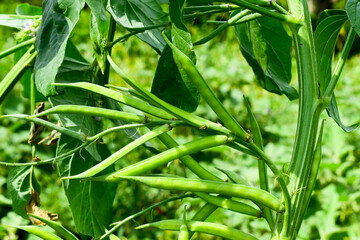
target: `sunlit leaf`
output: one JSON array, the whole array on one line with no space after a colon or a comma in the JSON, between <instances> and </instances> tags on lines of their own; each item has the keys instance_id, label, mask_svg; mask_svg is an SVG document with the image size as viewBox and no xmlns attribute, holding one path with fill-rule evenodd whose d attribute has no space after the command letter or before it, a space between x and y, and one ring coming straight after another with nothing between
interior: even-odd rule
<instances>
[{"instance_id":1,"label":"sunlit leaf","mask_svg":"<svg viewBox=\"0 0 360 240\"><path fill-rule=\"evenodd\" d=\"M324 93L327 87L332 76L332 61L335 47L338 36L341 29L344 24L348 19L346 12L342 10L326 10L321 13L319 18L317 27L314 36L316 51L316 56L318 71L318 76L321 92ZM336 121L336 122L344 131L349 132L353 130L358 126L356 124L349 126L345 126L341 121L334 93L331 97L330 105L328 105L327 110L328 115Z\"/></svg>"},{"instance_id":2,"label":"sunlit leaf","mask_svg":"<svg viewBox=\"0 0 360 240\"><path fill-rule=\"evenodd\" d=\"M268 91L276 93L280 95L284 94L291 100L296 99L298 95L297 91L289 84L291 80L291 52L292 40L285 30L283 26L279 21L267 17L263 17L248 23L236 25L235 28L240 45L240 49L245 58L253 70L261 86Z\"/></svg>"},{"instance_id":3,"label":"sunlit leaf","mask_svg":"<svg viewBox=\"0 0 360 240\"><path fill-rule=\"evenodd\" d=\"M36 59L34 70L36 86L39 92L46 96L57 95L55 88L50 84L54 82L59 68L62 63L64 58L67 41L80 16L80 12L84 5L84 0L47 0L43 2L43 10L42 21L37 36L35 44L38 55Z\"/></svg>"},{"instance_id":4,"label":"sunlit leaf","mask_svg":"<svg viewBox=\"0 0 360 240\"><path fill-rule=\"evenodd\" d=\"M130 30L134 30L143 28L148 27L159 24L163 24L167 22L167 18L166 13L163 12L157 0L126 0L122 1L114 0L109 0L107 8L110 13L116 22L125 28ZM147 43L160 53L163 49L166 44L164 39L159 29L153 29L145 32L137 34L138 37Z\"/></svg>"},{"instance_id":5,"label":"sunlit leaf","mask_svg":"<svg viewBox=\"0 0 360 240\"><path fill-rule=\"evenodd\" d=\"M26 206L30 201L32 186L36 192L40 192L40 188L34 176L31 174L32 168L31 166L20 166L12 169L9 174L8 179L7 187L12 200L12 204L14 212L15 212L24 218L28 219L26 211ZM31 177L32 176L32 180Z\"/></svg>"},{"instance_id":6,"label":"sunlit leaf","mask_svg":"<svg viewBox=\"0 0 360 240\"><path fill-rule=\"evenodd\" d=\"M346 4L346 12L350 20L350 22L352 26L359 35L360 35L360 1L358 0L348 0Z\"/></svg>"}]
</instances>

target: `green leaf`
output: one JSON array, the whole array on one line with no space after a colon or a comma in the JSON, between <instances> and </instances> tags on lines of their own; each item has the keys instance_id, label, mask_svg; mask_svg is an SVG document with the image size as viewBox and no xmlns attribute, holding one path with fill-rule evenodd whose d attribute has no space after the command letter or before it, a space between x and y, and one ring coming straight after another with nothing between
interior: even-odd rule
<instances>
[{"instance_id":1,"label":"green leaf","mask_svg":"<svg viewBox=\"0 0 360 240\"><path fill-rule=\"evenodd\" d=\"M348 0L346 4L346 12L347 14L351 24L354 29L358 34L360 37L360 1L358 0Z\"/></svg>"},{"instance_id":2,"label":"green leaf","mask_svg":"<svg viewBox=\"0 0 360 240\"><path fill-rule=\"evenodd\" d=\"M241 24L235 26L236 33L240 44L240 49L248 63L252 68L261 86L268 91L281 95L284 94L291 100L296 99L298 95L297 91L289 84L291 80L291 53L292 40L285 30L283 26L279 21L266 17L262 17L249 23Z\"/></svg>"},{"instance_id":3,"label":"green leaf","mask_svg":"<svg viewBox=\"0 0 360 240\"><path fill-rule=\"evenodd\" d=\"M99 237L105 232L105 228L108 227L112 220L112 205L115 194L116 185L96 182L73 180L64 180L64 189L70 205L76 227L80 233L94 237ZM58 161L57 164L61 177L69 176L79 174L95 165L96 161L88 151L84 149L79 152L74 154L69 158L63 159ZM62 135L58 144L57 156L63 154L79 146L80 142L64 135ZM99 154L104 158L108 155L104 149L103 151L99 151ZM109 172L113 171L110 166Z\"/></svg>"},{"instance_id":4,"label":"green leaf","mask_svg":"<svg viewBox=\"0 0 360 240\"><path fill-rule=\"evenodd\" d=\"M316 56L318 71L318 76L320 87L323 93L327 87L332 75L331 68L332 59L336 42L339 32L343 25L348 19L345 11L341 11L337 10L336 11L326 10L320 14L320 16L318 24L314 34L315 47L316 51Z\"/></svg>"},{"instance_id":5,"label":"green leaf","mask_svg":"<svg viewBox=\"0 0 360 240\"><path fill-rule=\"evenodd\" d=\"M84 5L84 0L47 0L43 2L43 10L42 21L37 36L35 44L38 53L38 57L36 59L34 70L36 86L40 93L41 93L45 96L57 95L55 88L50 84L54 82L59 68L62 63L64 58L67 41L72 31L80 16L80 12Z\"/></svg>"},{"instance_id":6,"label":"green leaf","mask_svg":"<svg viewBox=\"0 0 360 240\"><path fill-rule=\"evenodd\" d=\"M28 218L26 211L26 206L29 202L31 196L31 192L32 186L36 192L40 192L40 187L32 173L31 175L32 167L30 166L19 166L21 167L16 167L12 169L9 173L7 185L8 190L12 200L12 205L14 212L26 219ZM32 175L32 180L31 178Z\"/></svg>"},{"instance_id":7,"label":"green leaf","mask_svg":"<svg viewBox=\"0 0 360 240\"><path fill-rule=\"evenodd\" d=\"M24 16L14 15L0 14L0 25L13 28L21 29L25 29L25 25L30 23L34 20L38 20L40 16Z\"/></svg>"},{"instance_id":8,"label":"green leaf","mask_svg":"<svg viewBox=\"0 0 360 240\"><path fill-rule=\"evenodd\" d=\"M189 32L187 28L183 22L183 5L185 1L183 0L175 0L169 2L169 13L171 20L172 26L171 30L172 38L172 42L174 46L175 46L191 59L195 65L196 59L195 53L193 50L193 46L190 33Z\"/></svg>"},{"instance_id":9,"label":"green leaf","mask_svg":"<svg viewBox=\"0 0 360 240\"><path fill-rule=\"evenodd\" d=\"M191 80L181 66L174 58L170 47L167 45L163 51L158 64L152 86L151 92L163 100L188 112L194 112L199 104L200 98L199 92L193 84ZM182 10L184 1L181 0L169 1L169 11L172 24L172 28L171 32L173 44L182 52L188 56L193 61L194 65L196 61L196 57L194 52L190 34L184 23L183 25Z\"/></svg>"},{"instance_id":10,"label":"green leaf","mask_svg":"<svg viewBox=\"0 0 360 240\"><path fill-rule=\"evenodd\" d=\"M324 93L329 83L332 76L332 60L335 47L338 36L341 29L344 24L348 18L346 12L342 10L326 10L321 13L319 18L317 27L315 31L314 36L316 51L316 55L318 71L318 76L321 92ZM335 121L344 131L349 132L355 129L359 125L355 124L350 126L345 126L341 121L335 97L334 93L331 97L330 103L327 108L327 112L329 116L335 120Z\"/></svg>"},{"instance_id":11,"label":"green leaf","mask_svg":"<svg viewBox=\"0 0 360 240\"><path fill-rule=\"evenodd\" d=\"M96 182L82 182L75 180L66 180L64 183L64 189L70 205L76 227L80 233L94 237L99 237L105 232L105 228L112 222L112 204L115 192L115 185ZM106 146L101 144L92 144L79 152L75 153L68 158L62 159L57 162L58 169L61 177L78 174L94 166L97 162L102 160L109 156L110 154ZM71 114L59 114L59 118L63 126L72 130L83 133L87 136L91 136L100 131L100 123L94 118L90 116L82 116ZM73 54L70 63L67 68L62 69L57 76L56 81L65 82L72 82L74 78L78 81L89 81L90 77L90 72L85 69L82 70L83 60L81 56L77 54ZM87 91L69 88L62 91L61 95L51 97L50 100L53 106L68 104L76 104L94 106L95 104ZM82 142L62 134L58 143L57 156L61 155L79 146ZM108 170L110 172L114 170L110 167Z\"/></svg>"},{"instance_id":12,"label":"green leaf","mask_svg":"<svg viewBox=\"0 0 360 240\"><path fill-rule=\"evenodd\" d=\"M125 0L121 1L115 0L109 0L107 7L108 10L116 22L128 30L132 31L148 27L159 24L167 24L167 18L166 13L163 12L159 3L155 0ZM164 39L159 29L154 29L135 35L147 43L160 53L162 52L166 44Z\"/></svg>"},{"instance_id":13,"label":"green leaf","mask_svg":"<svg viewBox=\"0 0 360 240\"><path fill-rule=\"evenodd\" d=\"M105 8L107 1L105 0L85 0L86 3L90 8L95 19L96 25L97 23L97 28L99 32L101 37L104 37L106 34L108 30L110 23L110 21L106 12L106 6Z\"/></svg>"},{"instance_id":14,"label":"green leaf","mask_svg":"<svg viewBox=\"0 0 360 240\"><path fill-rule=\"evenodd\" d=\"M42 15L42 9L39 7L31 5L27 3L25 3L17 5L16 10L16 14L19 15L29 15L31 16Z\"/></svg>"},{"instance_id":15,"label":"green leaf","mask_svg":"<svg viewBox=\"0 0 360 240\"><path fill-rule=\"evenodd\" d=\"M327 110L328 115L335 120L335 121L344 131L349 132L350 132L356 129L359 125L359 123L353 124L349 126L346 126L342 123L337 106L335 95L334 93L331 98L330 102L326 110Z\"/></svg>"},{"instance_id":16,"label":"green leaf","mask_svg":"<svg viewBox=\"0 0 360 240\"><path fill-rule=\"evenodd\" d=\"M195 98L193 96L186 86L176 64L175 64L171 48L167 45L164 50L159 60L155 75L152 86L151 92L153 93L161 99L169 103L186 111L190 112L194 112L198 105L199 101L199 97Z\"/></svg>"}]
</instances>

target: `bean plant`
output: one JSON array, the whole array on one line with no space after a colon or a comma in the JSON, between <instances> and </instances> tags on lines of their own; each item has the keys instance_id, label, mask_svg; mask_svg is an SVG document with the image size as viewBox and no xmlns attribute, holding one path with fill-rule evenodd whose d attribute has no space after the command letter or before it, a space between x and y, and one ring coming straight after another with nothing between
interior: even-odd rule
<instances>
[{"instance_id":1,"label":"bean plant","mask_svg":"<svg viewBox=\"0 0 360 240\"><path fill-rule=\"evenodd\" d=\"M334 91L356 35L360 33L359 0L348 0L345 9L324 10L315 22L311 19L307 0L274 1L270 0L237 0L219 1L197 0L102 0L44 0L41 8L25 4L18 5L17 14L0 14L0 24L15 29L17 44L0 54L1 58L15 53L19 56L16 63L0 83L0 102L4 99L20 79L24 89L24 96L29 98L31 107L28 115L22 114L5 115L0 118L14 118L31 122L30 138L33 160L26 163L1 162L11 169L8 178L8 186L14 211L24 218L30 218L34 225L16 227L46 239L78 239L87 236L97 239L117 238L113 233L125 223L166 203L186 198L200 198L205 204L192 216L183 208L183 218L151 222L135 227L140 230L149 227L179 232L178 239L191 239L196 232L214 235L229 239L259 239L263 237L219 223L206 222L207 217L219 208L247 215L255 221L265 219L272 239L296 239L313 191L321 159L322 134L324 125L320 115L325 111L346 132L352 131L358 125L346 126L340 120ZM263 89L278 95L285 95L290 100L298 99L298 119L292 156L288 160L288 166L277 165L265 152L261 130L249 103L255 100L243 97L251 127L247 130L224 106L196 66L196 49L216 37L227 28L234 28L241 52ZM40 187L33 170L41 164L51 164L56 167L68 201L77 231L75 235L55 221L57 216L41 208L39 199ZM120 221L112 223L113 204L117 183L133 181L155 188L173 191L177 194ZM124 63L113 61L112 47L136 36L160 55L151 89L125 71ZM218 168L222 176L198 163L192 154L222 145L252 157L258 165L259 186L252 186L234 171ZM89 33L93 48L93 62L86 61L70 38L77 33L74 29L85 6L91 10ZM226 12L229 19L215 22L219 28L204 37L192 36L188 28L191 20L199 16L209 16ZM38 138L45 128L53 130L48 140L57 142L56 157L49 159L39 159L36 154ZM105 135L123 130L133 141L112 153L102 139ZM115 163L142 146L150 150L148 158L138 159L136 163L115 170ZM192 173L192 177L155 173L177 159ZM340 29L347 29L347 38L336 66L332 68L332 58ZM217 116L217 122L199 116L196 111L201 98ZM193 140L181 144L171 132L178 127L189 128ZM298 88L291 86L291 57L296 59ZM122 86L109 85L110 71L118 74L124 82ZM282 195L274 194L269 175L273 175ZM105 128L104 119L111 119L113 126ZM167 148L160 148L151 142L156 139ZM127 34L116 37L119 29ZM47 224L54 231L38 226ZM48 119L60 119L57 123Z\"/></svg>"}]
</instances>

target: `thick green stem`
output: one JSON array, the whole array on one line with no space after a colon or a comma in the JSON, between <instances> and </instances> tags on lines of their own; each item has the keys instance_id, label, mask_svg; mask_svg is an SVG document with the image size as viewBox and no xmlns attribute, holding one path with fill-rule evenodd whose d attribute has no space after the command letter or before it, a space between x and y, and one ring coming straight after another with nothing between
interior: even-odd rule
<instances>
[{"instance_id":1,"label":"thick green stem","mask_svg":"<svg viewBox=\"0 0 360 240\"><path fill-rule=\"evenodd\" d=\"M298 123L292 159L288 172L291 180L288 187L295 193L292 197L292 210L290 213L290 220L288 229L283 228L281 235L296 239L297 231L302 221L299 217L301 206L303 202L305 191L302 190L307 186L312 160L319 120L320 115L323 109L322 103L319 99L319 91L317 79L317 71L313 33L311 25L311 20L309 12L308 5L306 0L289 0L289 8L290 12L301 21L301 25L297 27L293 26L292 28L295 45L297 61L299 84L299 108Z\"/></svg>"}]
</instances>

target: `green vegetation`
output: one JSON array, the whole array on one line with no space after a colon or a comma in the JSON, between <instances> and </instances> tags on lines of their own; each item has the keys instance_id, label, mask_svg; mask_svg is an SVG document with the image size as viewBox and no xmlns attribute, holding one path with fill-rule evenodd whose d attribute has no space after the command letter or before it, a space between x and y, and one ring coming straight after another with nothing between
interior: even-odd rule
<instances>
[{"instance_id":1,"label":"green vegetation","mask_svg":"<svg viewBox=\"0 0 360 240\"><path fill-rule=\"evenodd\" d=\"M319 112L314 122L326 119L321 135L320 125L306 133L310 115L303 116L303 132L296 131L299 111L297 68L295 60L297 53L289 33L294 30L299 7L297 1L288 1L289 8L282 3L272 5L267 1L250 1L249 9L291 23L285 26L272 18L259 18L259 14L245 10L237 12L243 1L233 0L231 6L220 11L217 6L202 6L194 12L189 2L183 14L190 14L181 21L180 0L170 3L170 16L160 18L137 28L160 24L153 33L160 42L149 40L146 34L138 38L130 31L111 20L110 13L119 24L115 11L119 7L113 0L108 20L91 18L91 8L95 14L95 1L88 1L76 24L76 13L70 16L69 27L75 29L67 33L71 42L64 40L57 50L56 59L65 73L53 71L57 63L45 57L53 52L27 52L23 49L0 60L0 80L9 79L9 84L0 88L0 114L17 116L0 118L0 239L35 239L34 234L46 239L107 239L145 239L198 239L236 239L239 235L246 239L268 239L272 236L295 238L298 229L298 239L356 239L360 237L360 163L359 129L351 129L344 127L359 121L360 104L357 100L360 93L360 58L355 52L344 66L339 79L330 78L344 48L350 50L351 44L345 44L345 37L351 28L346 11L324 12L317 24L325 31L315 30L315 46L308 46L308 53L324 57L312 62L313 72L306 68L304 79L314 79L313 73L319 72L321 91L329 97L333 91L323 87L330 82L334 83L337 102L344 130L354 130L347 134L324 112L320 114L328 99L318 99L318 81L314 81L312 86L300 85L312 93L301 98L304 113L312 106L314 112ZM44 228L31 225L25 207L34 201L34 191L40 193L40 208L58 215L59 221ZM41 70L34 85L47 81L35 91L28 70L9 92L11 81L17 81L17 74L9 77L11 71L17 60L32 62L31 71L47 66L48 70ZM23 40L15 30L1 25L0 52L6 51ZM279 72L276 66L267 64L262 55L269 48L287 50L289 55L277 63L286 70ZM30 121L47 126L40 139L50 136L42 144L28 145ZM6 1L0 3L0 14L15 14L17 3ZM50 109L32 118L35 103L46 99L45 108ZM306 181L296 172L306 168L311 174L308 190L304 192ZM119 41L113 45L111 52L101 44L111 38L112 30ZM211 7L220 13L195 17L191 16ZM306 166L290 165L290 159L298 156ZM282 41L271 37L271 28L284 35ZM306 30L299 31L301 45L306 45ZM282 85L266 74L270 71L280 77ZM340 49L330 67L334 44ZM327 47L320 45L316 38L329 39ZM330 25L335 33L332 38L324 34ZM168 12L168 1L159 1L164 11ZM248 53L247 44L259 47ZM19 163L29 163L36 166L11 166ZM307 153L301 152L301 146L310 146ZM293 152L297 133L298 152ZM59 134L51 135L53 128L62 134L59 140ZM11 189L12 180L21 187ZM79 192L79 198L90 200L86 204L76 197ZM23 11L39 11L23 6ZM167 44L160 58L160 47ZM245 23L232 27L239 19ZM120 105L104 96L121 101ZM298 134L308 134L309 138L304 139ZM266 44L255 45L254 39ZM72 165L69 156L79 164ZM249 39L243 34L251 30ZM280 4L291 12L290 17ZM173 76L183 84L174 83ZM303 221L301 227L294 217ZM273 61L273 54L265 57ZM44 114L50 122L44 123ZM104 227L112 232L105 234ZM39 1L29 2L38 6ZM44 61L34 62L35 57ZM59 119L62 126L56 126ZM63 53L64 61L58 54ZM251 129L251 139L247 130ZM225 180L233 183L218 182Z\"/></svg>"}]
</instances>

